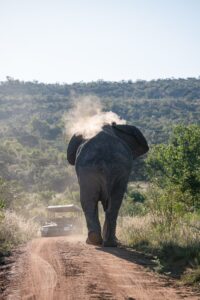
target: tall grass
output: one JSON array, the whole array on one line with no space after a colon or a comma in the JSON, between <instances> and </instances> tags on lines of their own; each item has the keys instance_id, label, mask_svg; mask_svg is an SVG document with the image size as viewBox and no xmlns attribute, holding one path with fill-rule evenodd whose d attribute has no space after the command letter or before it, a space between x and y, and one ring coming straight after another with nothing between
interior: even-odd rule
<instances>
[{"instance_id":1,"label":"tall grass","mask_svg":"<svg viewBox=\"0 0 200 300\"><path fill-rule=\"evenodd\" d=\"M139 242L146 241L151 244L152 247L157 247L162 244L168 242L175 243L181 246L185 246L193 244L200 243L200 222L198 216L192 215L190 216L188 215L183 218L178 220L173 228L167 227L165 222L160 218L155 219L155 216L150 216L152 215L148 214L144 216L139 216L131 217L127 216L119 218L118 234L120 238L125 244L130 245L135 245Z\"/></svg>"},{"instance_id":2,"label":"tall grass","mask_svg":"<svg viewBox=\"0 0 200 300\"><path fill-rule=\"evenodd\" d=\"M169 273L174 276L182 278L185 283L200 282L200 222L199 215L189 214L179 219L173 227L167 227L165 221L160 218L155 219L155 216L148 214L145 216L140 216L130 217L128 216L119 218L118 225L117 234L122 243L128 246L153 254L156 258L159 264L159 268L157 271Z\"/></svg>"},{"instance_id":3,"label":"tall grass","mask_svg":"<svg viewBox=\"0 0 200 300\"><path fill-rule=\"evenodd\" d=\"M2 218L1 217L0 226L0 254L3 254L9 251L12 247L25 242L31 239L36 236L37 236L38 230L38 225L32 221L31 220L27 220L20 216L15 213L16 212L5 211Z\"/></svg>"}]
</instances>

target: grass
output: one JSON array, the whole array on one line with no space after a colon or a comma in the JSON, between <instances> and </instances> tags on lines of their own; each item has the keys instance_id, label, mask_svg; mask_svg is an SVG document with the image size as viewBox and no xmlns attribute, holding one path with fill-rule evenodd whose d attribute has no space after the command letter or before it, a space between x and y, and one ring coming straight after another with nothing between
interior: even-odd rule
<instances>
[{"instance_id":1,"label":"grass","mask_svg":"<svg viewBox=\"0 0 200 300\"><path fill-rule=\"evenodd\" d=\"M194 284L200 286L200 240L199 221L199 216L192 215L188 215L183 218L178 220L171 228L167 227L163 219L157 219L149 214L145 216L123 217L119 218L117 234L122 243L128 246L147 253L154 255L157 266L154 271L165 273L173 277L181 279L184 284Z\"/></svg>"},{"instance_id":2,"label":"grass","mask_svg":"<svg viewBox=\"0 0 200 300\"><path fill-rule=\"evenodd\" d=\"M13 212L7 211L5 211L0 221L0 263L3 259L3 257L9 255L11 250L13 247L26 242L36 236L38 232L38 225L32 221L31 220L27 220Z\"/></svg>"}]
</instances>

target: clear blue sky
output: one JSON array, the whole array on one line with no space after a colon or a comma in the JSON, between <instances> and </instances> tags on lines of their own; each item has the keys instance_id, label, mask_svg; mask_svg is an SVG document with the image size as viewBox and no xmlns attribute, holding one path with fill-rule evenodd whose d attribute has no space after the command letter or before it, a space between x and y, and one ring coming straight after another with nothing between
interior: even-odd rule
<instances>
[{"instance_id":1,"label":"clear blue sky","mask_svg":"<svg viewBox=\"0 0 200 300\"><path fill-rule=\"evenodd\" d=\"M65 82L92 81L100 79L117 81L130 79L134 80L141 79L151 79L175 77L199 77L200 73L200 0L58 0L0 0L0 80L4 80L7 75L22 80L36 80L44 82Z\"/></svg>"}]
</instances>

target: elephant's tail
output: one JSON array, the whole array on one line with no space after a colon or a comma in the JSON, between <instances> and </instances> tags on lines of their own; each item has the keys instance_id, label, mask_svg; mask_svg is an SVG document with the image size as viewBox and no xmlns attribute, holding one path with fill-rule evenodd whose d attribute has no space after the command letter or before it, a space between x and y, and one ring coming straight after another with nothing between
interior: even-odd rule
<instances>
[{"instance_id":1,"label":"elephant's tail","mask_svg":"<svg viewBox=\"0 0 200 300\"><path fill-rule=\"evenodd\" d=\"M104 211L106 211L108 209L110 200L110 190L108 186L109 185L104 185L104 188L103 186L101 190L101 194L100 197L101 201Z\"/></svg>"},{"instance_id":2,"label":"elephant's tail","mask_svg":"<svg viewBox=\"0 0 200 300\"><path fill-rule=\"evenodd\" d=\"M104 210L105 212L108 208L109 199L108 198L106 199L102 199L101 202Z\"/></svg>"}]
</instances>

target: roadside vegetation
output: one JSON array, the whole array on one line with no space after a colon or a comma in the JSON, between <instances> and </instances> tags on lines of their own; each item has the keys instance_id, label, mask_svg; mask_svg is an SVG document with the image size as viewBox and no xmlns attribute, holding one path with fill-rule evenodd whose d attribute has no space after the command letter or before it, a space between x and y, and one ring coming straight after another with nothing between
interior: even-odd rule
<instances>
[{"instance_id":1,"label":"roadside vegetation","mask_svg":"<svg viewBox=\"0 0 200 300\"><path fill-rule=\"evenodd\" d=\"M9 255L13 247L24 243L37 236L38 232L38 224L30 220L27 220L21 216L18 215L14 212L6 211L1 215L0 228L0 264L3 260L3 257Z\"/></svg>"},{"instance_id":2,"label":"roadside vegetation","mask_svg":"<svg viewBox=\"0 0 200 300\"><path fill-rule=\"evenodd\" d=\"M196 125L185 126L181 125L175 127L168 143L156 145L152 148L146 161L147 168L149 175L149 184L146 190L139 189L136 187L130 186L127 194L127 198L121 210L121 217L119 229L119 234L121 241L127 245L154 255L157 263L156 270L181 279L184 283L195 284L199 287L200 279L200 138L200 126Z\"/></svg>"},{"instance_id":3,"label":"roadside vegetation","mask_svg":"<svg viewBox=\"0 0 200 300\"><path fill-rule=\"evenodd\" d=\"M39 225L45 220L46 213L45 207L49 205L72 203L79 205L79 190L74 169L67 165L66 154L67 140L65 140L63 115L68 112L76 98L87 95L97 96L106 111L111 110L132 124L139 127L149 142L150 151L146 157L135 161L130 184L120 212L118 234L122 242L127 245L152 254L157 262L157 271L180 278L186 283L199 285L200 279L200 138L200 129L199 125L200 115L200 79L191 78L185 79L170 79L151 81L136 81L107 82L101 80L89 83L59 84L46 84L35 82L24 82L8 77L6 81L0 83L0 256L8 254L13 247L30 239L37 234Z\"/></svg>"},{"instance_id":4,"label":"roadside vegetation","mask_svg":"<svg viewBox=\"0 0 200 300\"><path fill-rule=\"evenodd\" d=\"M7 182L1 178L0 181L0 263L4 262L4 257L10 255L11 250L16 246L20 244L24 243L33 238L37 236L39 227L37 223L30 219L25 218L22 213L18 213L11 209L13 203L19 196L17 193L14 183ZM22 206L21 209L22 211Z\"/></svg>"}]
</instances>

